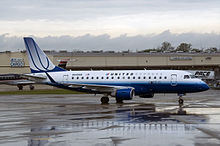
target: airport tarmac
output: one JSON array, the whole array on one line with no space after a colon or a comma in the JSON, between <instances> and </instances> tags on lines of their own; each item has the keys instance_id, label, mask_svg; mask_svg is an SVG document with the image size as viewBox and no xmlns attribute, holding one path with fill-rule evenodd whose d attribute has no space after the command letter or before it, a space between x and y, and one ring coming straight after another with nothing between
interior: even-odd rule
<instances>
[{"instance_id":1,"label":"airport tarmac","mask_svg":"<svg viewBox=\"0 0 220 146\"><path fill-rule=\"evenodd\" d=\"M208 145L211 146L220 145L220 90L210 90L202 93L189 94L184 97L185 101L184 106L180 107L177 102L177 95L173 94L156 94L154 98L150 99L145 99L136 97L132 100L126 101L122 104L116 104L114 98L110 98L110 104L106 105L100 104L100 96L89 95L85 94L69 95L5 95L0 95L0 145L5 146L82 146L129 146L140 145L157 146L161 145L166 146L204 146Z\"/></svg>"}]
</instances>

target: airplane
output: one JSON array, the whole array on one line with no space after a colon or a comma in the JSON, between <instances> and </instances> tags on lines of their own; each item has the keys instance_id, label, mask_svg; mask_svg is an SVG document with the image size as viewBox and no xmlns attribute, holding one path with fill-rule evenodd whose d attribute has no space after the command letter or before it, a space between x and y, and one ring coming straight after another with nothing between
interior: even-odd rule
<instances>
[{"instance_id":1,"label":"airplane","mask_svg":"<svg viewBox=\"0 0 220 146\"><path fill-rule=\"evenodd\" d=\"M34 86L32 85L36 82L32 81L31 81L21 76L23 75L19 74L0 74L0 84L4 84L9 85L17 86L19 90L22 90L23 88L23 86L29 85L30 90L34 90Z\"/></svg>"},{"instance_id":2,"label":"airplane","mask_svg":"<svg viewBox=\"0 0 220 146\"><path fill-rule=\"evenodd\" d=\"M34 90L35 87L34 86L35 82L30 80L27 79L29 78L22 76L22 74L9 73L7 74L0 74L0 84L4 84L8 85L17 86L19 90L23 90L23 87L29 85L30 90ZM62 59L64 60L59 60L58 68L59 67L66 69L66 65L68 60Z\"/></svg>"},{"instance_id":3,"label":"airplane","mask_svg":"<svg viewBox=\"0 0 220 146\"><path fill-rule=\"evenodd\" d=\"M83 92L97 94L102 94L105 96L101 97L101 103L105 104L109 103L109 97L115 97L117 103L123 103L124 100L131 100L134 96L138 96L142 98L152 98L155 93L176 93L179 97L179 104L183 104L184 101L182 97L184 95L187 93L199 92L208 90L209 86L201 80L196 78L186 71L176 70L118 70L84 71L68 71L59 67L54 65L50 59L45 54L31 37L24 37L24 41L27 52L31 73L29 74L23 74L26 76L34 79L36 83L49 85L61 88L66 89Z\"/></svg>"}]
</instances>

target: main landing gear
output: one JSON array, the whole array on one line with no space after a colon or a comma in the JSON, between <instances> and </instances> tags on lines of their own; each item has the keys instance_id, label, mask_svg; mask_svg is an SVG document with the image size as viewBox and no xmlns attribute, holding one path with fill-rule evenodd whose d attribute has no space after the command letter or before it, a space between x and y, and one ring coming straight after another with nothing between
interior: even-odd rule
<instances>
[{"instance_id":1,"label":"main landing gear","mask_svg":"<svg viewBox=\"0 0 220 146\"><path fill-rule=\"evenodd\" d=\"M179 101L179 106L178 115L186 115L186 111L184 110L183 109L183 105L184 101L182 97L182 96L186 94L178 94L179 98L178 103Z\"/></svg>"},{"instance_id":2,"label":"main landing gear","mask_svg":"<svg viewBox=\"0 0 220 146\"><path fill-rule=\"evenodd\" d=\"M23 86L21 85L17 85L17 86L19 90L23 90Z\"/></svg>"},{"instance_id":3,"label":"main landing gear","mask_svg":"<svg viewBox=\"0 0 220 146\"><path fill-rule=\"evenodd\" d=\"M116 97L116 103L121 104L123 103L123 100L121 99L117 99Z\"/></svg>"},{"instance_id":4,"label":"main landing gear","mask_svg":"<svg viewBox=\"0 0 220 146\"><path fill-rule=\"evenodd\" d=\"M32 85L29 86L30 90L34 90L34 86Z\"/></svg>"},{"instance_id":5,"label":"main landing gear","mask_svg":"<svg viewBox=\"0 0 220 146\"><path fill-rule=\"evenodd\" d=\"M102 104L108 104L109 102L109 97L107 96L103 96L100 101L101 101Z\"/></svg>"}]
</instances>

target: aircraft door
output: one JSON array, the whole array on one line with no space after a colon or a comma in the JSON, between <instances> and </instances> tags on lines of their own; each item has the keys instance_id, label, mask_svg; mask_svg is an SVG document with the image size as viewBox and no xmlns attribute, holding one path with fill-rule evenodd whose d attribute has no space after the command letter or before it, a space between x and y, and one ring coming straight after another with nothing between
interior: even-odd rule
<instances>
[{"instance_id":1,"label":"aircraft door","mask_svg":"<svg viewBox=\"0 0 220 146\"><path fill-rule=\"evenodd\" d=\"M67 82L68 80L68 75L63 75L63 83Z\"/></svg>"},{"instance_id":2,"label":"aircraft door","mask_svg":"<svg viewBox=\"0 0 220 146\"><path fill-rule=\"evenodd\" d=\"M171 77L171 86L176 86L177 84L177 74L172 74Z\"/></svg>"}]
</instances>

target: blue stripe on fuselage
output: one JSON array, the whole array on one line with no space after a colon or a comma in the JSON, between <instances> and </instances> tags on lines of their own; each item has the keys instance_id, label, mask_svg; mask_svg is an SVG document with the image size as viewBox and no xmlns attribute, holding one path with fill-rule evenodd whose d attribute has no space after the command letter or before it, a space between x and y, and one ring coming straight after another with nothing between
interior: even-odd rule
<instances>
[{"instance_id":1,"label":"blue stripe on fuselage","mask_svg":"<svg viewBox=\"0 0 220 146\"><path fill-rule=\"evenodd\" d=\"M187 82L189 83L181 82L177 82L179 83L175 86L172 86L170 82L137 82L133 83L129 82L110 82L106 83L102 82L96 83L98 82L67 82L65 83L84 84L98 85L115 86L126 86L135 88L135 94L137 95L151 93L190 93L203 91L209 89L204 89L207 88L202 86L208 86L206 85L200 84L196 82ZM60 85L63 83L58 84L56 85L60 87ZM91 92L91 90L88 90L88 92ZM83 89L84 93L86 90ZM54 86L56 86L55 84ZM201 88L202 87L204 88Z\"/></svg>"}]
</instances>

